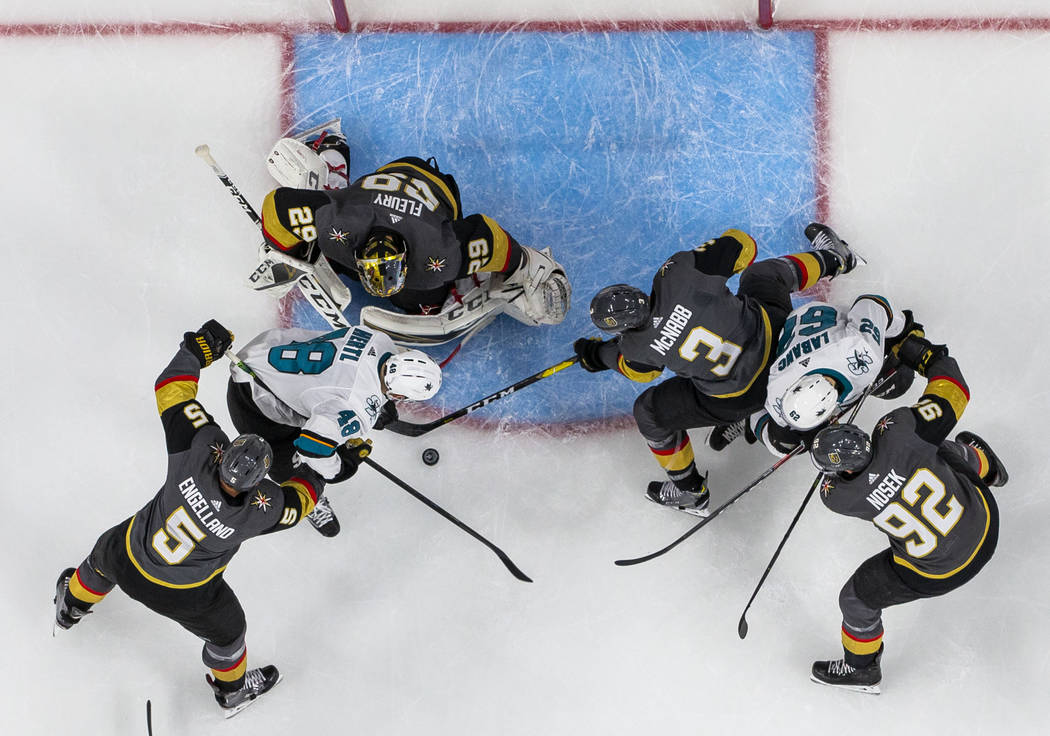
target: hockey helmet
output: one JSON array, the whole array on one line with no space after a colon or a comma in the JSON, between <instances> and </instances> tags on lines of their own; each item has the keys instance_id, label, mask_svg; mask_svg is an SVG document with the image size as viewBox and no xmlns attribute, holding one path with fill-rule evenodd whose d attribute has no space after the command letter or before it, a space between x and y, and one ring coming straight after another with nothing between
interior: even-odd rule
<instances>
[{"instance_id":1,"label":"hockey helmet","mask_svg":"<svg viewBox=\"0 0 1050 736\"><path fill-rule=\"evenodd\" d=\"M421 401L431 399L440 389L442 381L441 367L425 353L413 349L392 356L384 364L384 383L390 398L401 398L414 401Z\"/></svg>"},{"instance_id":2,"label":"hockey helmet","mask_svg":"<svg viewBox=\"0 0 1050 736\"><path fill-rule=\"evenodd\" d=\"M835 381L829 376L817 373L810 373L797 380L785 393L781 400L781 408L783 417L790 427L797 430L807 430L816 428L830 419L838 405L839 391Z\"/></svg>"},{"instance_id":3,"label":"hockey helmet","mask_svg":"<svg viewBox=\"0 0 1050 736\"><path fill-rule=\"evenodd\" d=\"M221 453L219 476L223 483L239 493L248 492L256 488L269 471L273 460L273 452L268 442L257 434L242 434L237 437Z\"/></svg>"},{"instance_id":4,"label":"hockey helmet","mask_svg":"<svg viewBox=\"0 0 1050 736\"><path fill-rule=\"evenodd\" d=\"M646 323L650 315L649 300L647 295L638 288L625 284L615 284L604 288L597 293L590 303L590 314L593 324L604 332L616 334L641 326Z\"/></svg>"},{"instance_id":5,"label":"hockey helmet","mask_svg":"<svg viewBox=\"0 0 1050 736\"><path fill-rule=\"evenodd\" d=\"M376 228L370 232L368 239L355 250L355 261L358 274L363 287L369 294L379 297L389 297L401 291L404 287L407 274L407 245L405 240L400 234L390 230Z\"/></svg>"},{"instance_id":6,"label":"hockey helmet","mask_svg":"<svg viewBox=\"0 0 1050 736\"><path fill-rule=\"evenodd\" d=\"M818 470L825 473L860 472L869 465L873 456L871 440L865 432L853 424L835 424L818 431L811 445L811 460Z\"/></svg>"}]
</instances>

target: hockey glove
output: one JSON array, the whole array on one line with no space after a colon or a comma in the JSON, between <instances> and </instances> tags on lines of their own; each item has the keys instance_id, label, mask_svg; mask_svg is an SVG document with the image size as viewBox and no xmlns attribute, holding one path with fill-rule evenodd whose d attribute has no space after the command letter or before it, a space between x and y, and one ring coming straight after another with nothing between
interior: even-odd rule
<instances>
[{"instance_id":1,"label":"hockey glove","mask_svg":"<svg viewBox=\"0 0 1050 736\"><path fill-rule=\"evenodd\" d=\"M925 337L924 328L922 324L915 321L912 311L906 309L901 311L905 319L905 325L899 334L893 337L888 337L884 347L886 356L892 355L896 356L900 346L909 335L913 335L920 338Z\"/></svg>"},{"instance_id":2,"label":"hockey glove","mask_svg":"<svg viewBox=\"0 0 1050 736\"><path fill-rule=\"evenodd\" d=\"M388 400L381 409L373 426L374 430L384 430L390 423L398 420L398 411L396 407L396 403L392 400Z\"/></svg>"},{"instance_id":3,"label":"hockey glove","mask_svg":"<svg viewBox=\"0 0 1050 736\"><path fill-rule=\"evenodd\" d=\"M348 479L356 473L362 460L369 455L372 448L372 440L352 439L339 446L337 452L342 463L341 469L333 478L328 481L331 485Z\"/></svg>"},{"instance_id":4,"label":"hockey glove","mask_svg":"<svg viewBox=\"0 0 1050 736\"><path fill-rule=\"evenodd\" d=\"M602 361L599 352L601 347L607 343L599 338L592 337L590 338L581 338L574 342L573 347L575 352L578 357L580 366L590 373L598 372L610 369Z\"/></svg>"},{"instance_id":5,"label":"hockey glove","mask_svg":"<svg viewBox=\"0 0 1050 736\"><path fill-rule=\"evenodd\" d=\"M218 357L224 354L233 343L234 335L215 320L209 320L198 331L184 333L184 344L198 360L202 368L208 366Z\"/></svg>"},{"instance_id":6,"label":"hockey glove","mask_svg":"<svg viewBox=\"0 0 1050 736\"><path fill-rule=\"evenodd\" d=\"M925 378L928 367L939 359L948 355L948 349L946 345L935 345L923 337L910 335L897 347L896 354L903 365L912 368Z\"/></svg>"},{"instance_id":7,"label":"hockey glove","mask_svg":"<svg viewBox=\"0 0 1050 736\"><path fill-rule=\"evenodd\" d=\"M885 400L892 400L902 397L908 390L914 381L915 371L908 367L901 364L898 358L891 356L887 357L879 374L874 383L878 385L880 381L884 381L877 390L873 390L871 395L877 398Z\"/></svg>"}]
</instances>

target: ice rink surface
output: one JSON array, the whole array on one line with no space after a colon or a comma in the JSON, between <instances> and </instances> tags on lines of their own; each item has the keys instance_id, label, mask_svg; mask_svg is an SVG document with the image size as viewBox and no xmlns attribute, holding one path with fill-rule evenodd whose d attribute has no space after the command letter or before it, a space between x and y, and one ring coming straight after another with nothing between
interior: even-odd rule
<instances>
[{"instance_id":1,"label":"ice rink surface","mask_svg":"<svg viewBox=\"0 0 1050 736\"><path fill-rule=\"evenodd\" d=\"M811 503L749 614L750 636L735 636L739 615L814 476L807 460L794 460L688 542L661 559L624 570L611 561L656 550L686 530L694 519L651 506L640 493L659 470L631 424L614 419L628 409L620 391L598 381L591 400L609 420L600 425L523 424L514 401L558 401L557 376L489 408L486 423L449 426L418 440L379 435L374 458L502 547L535 583L518 583L485 548L368 469L331 492L344 532L330 541L305 528L246 543L226 574L248 614L249 667L275 662L286 677L274 692L232 721L223 721L203 681L199 641L114 591L82 625L51 639L53 583L58 571L83 559L97 535L144 504L162 481L165 453L151 386L185 332L216 316L245 340L279 320L275 303L242 287L258 239L250 223L192 152L205 141L255 204L271 187L262 160L289 117L290 21L327 22L326 2L121 2L33 4L19 0L0 9L0 76L5 94L3 200L10 277L2 298L8 334L3 458L7 508L0 524L8 555L2 623L6 658L0 725L4 734L143 734L143 703L153 699L155 734L672 734L849 732L1031 734L1043 733L1048 659L1040 634L1049 612L1043 418L1050 409L1044 375L1050 356L1041 326L1050 271L1041 241L1050 230L1050 104L1043 93L1050 56L1050 22L1040 1L928 1L919 13L902 0L872 0L848 17L830 0L786 0L778 21L812 20L824 117L786 116L781 125L816 135L816 180L796 185L826 195L773 222L750 222L750 196L726 207L722 226L787 233L791 219L822 215L870 259L869 266L833 284L832 298L877 291L913 309L932 337L949 345L971 384L972 400L960 425L990 439L1011 469L1011 483L997 493L1003 525L996 557L975 580L948 596L887 610L883 694L876 698L832 691L807 681L811 660L839 656L837 591L859 562L886 545L882 533ZM712 20L745 26L750 4L654 2L520 3L350 3L355 20L404 23L494 21ZM701 449L706 432L692 433L717 505L771 464L763 449L734 445L717 457ZM225 367L203 372L200 398L226 428ZM796 72L773 64L754 72L756 85L797 85ZM491 359L472 363L465 349L451 377L499 372ZM955 17L974 24L918 23L881 31L875 20ZM752 41L768 49L805 30L797 25ZM577 292L571 319L584 326L588 285ZM418 460L424 446L440 449L442 463L429 469ZM539 224L543 211L491 213ZM566 336L537 369L572 351ZM869 427L885 406L872 401L861 415ZM752 151L719 151L739 166Z\"/></svg>"}]
</instances>

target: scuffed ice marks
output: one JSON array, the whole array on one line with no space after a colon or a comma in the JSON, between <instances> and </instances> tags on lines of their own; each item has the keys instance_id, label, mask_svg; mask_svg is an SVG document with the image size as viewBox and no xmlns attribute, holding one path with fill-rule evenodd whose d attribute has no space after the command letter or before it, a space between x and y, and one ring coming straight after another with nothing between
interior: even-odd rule
<instances>
[{"instance_id":1,"label":"scuffed ice marks","mask_svg":"<svg viewBox=\"0 0 1050 736\"><path fill-rule=\"evenodd\" d=\"M312 125L338 114L351 146L353 178L401 155L434 156L443 170L453 173L460 185L465 212L491 215L521 242L536 247L550 246L574 283L573 305L563 325L530 329L503 317L470 343L452 363L464 365L463 376L449 382L436 400L451 410L569 356L574 338L595 333L586 312L591 296L601 287L621 280L647 289L653 272L668 255L738 226L753 232L764 256L796 250L803 242L799 233L814 213L813 42L809 33L704 32L648 30L636 32L525 32L503 28L487 33L375 33L301 37L296 44L296 118ZM522 422L601 418L628 413L638 387L613 374L589 375L574 369L482 413L513 416ZM367 302L355 291L355 309Z\"/></svg>"}]
</instances>

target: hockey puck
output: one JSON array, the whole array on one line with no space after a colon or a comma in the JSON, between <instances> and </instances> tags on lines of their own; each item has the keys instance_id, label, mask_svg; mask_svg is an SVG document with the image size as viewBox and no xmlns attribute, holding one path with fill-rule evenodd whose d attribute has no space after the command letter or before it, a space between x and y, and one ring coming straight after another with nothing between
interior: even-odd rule
<instances>
[{"instance_id":1,"label":"hockey puck","mask_svg":"<svg viewBox=\"0 0 1050 736\"><path fill-rule=\"evenodd\" d=\"M439 462L440 456L438 450L431 448L426 448L422 454L422 460L425 465L430 466L434 466Z\"/></svg>"}]
</instances>

